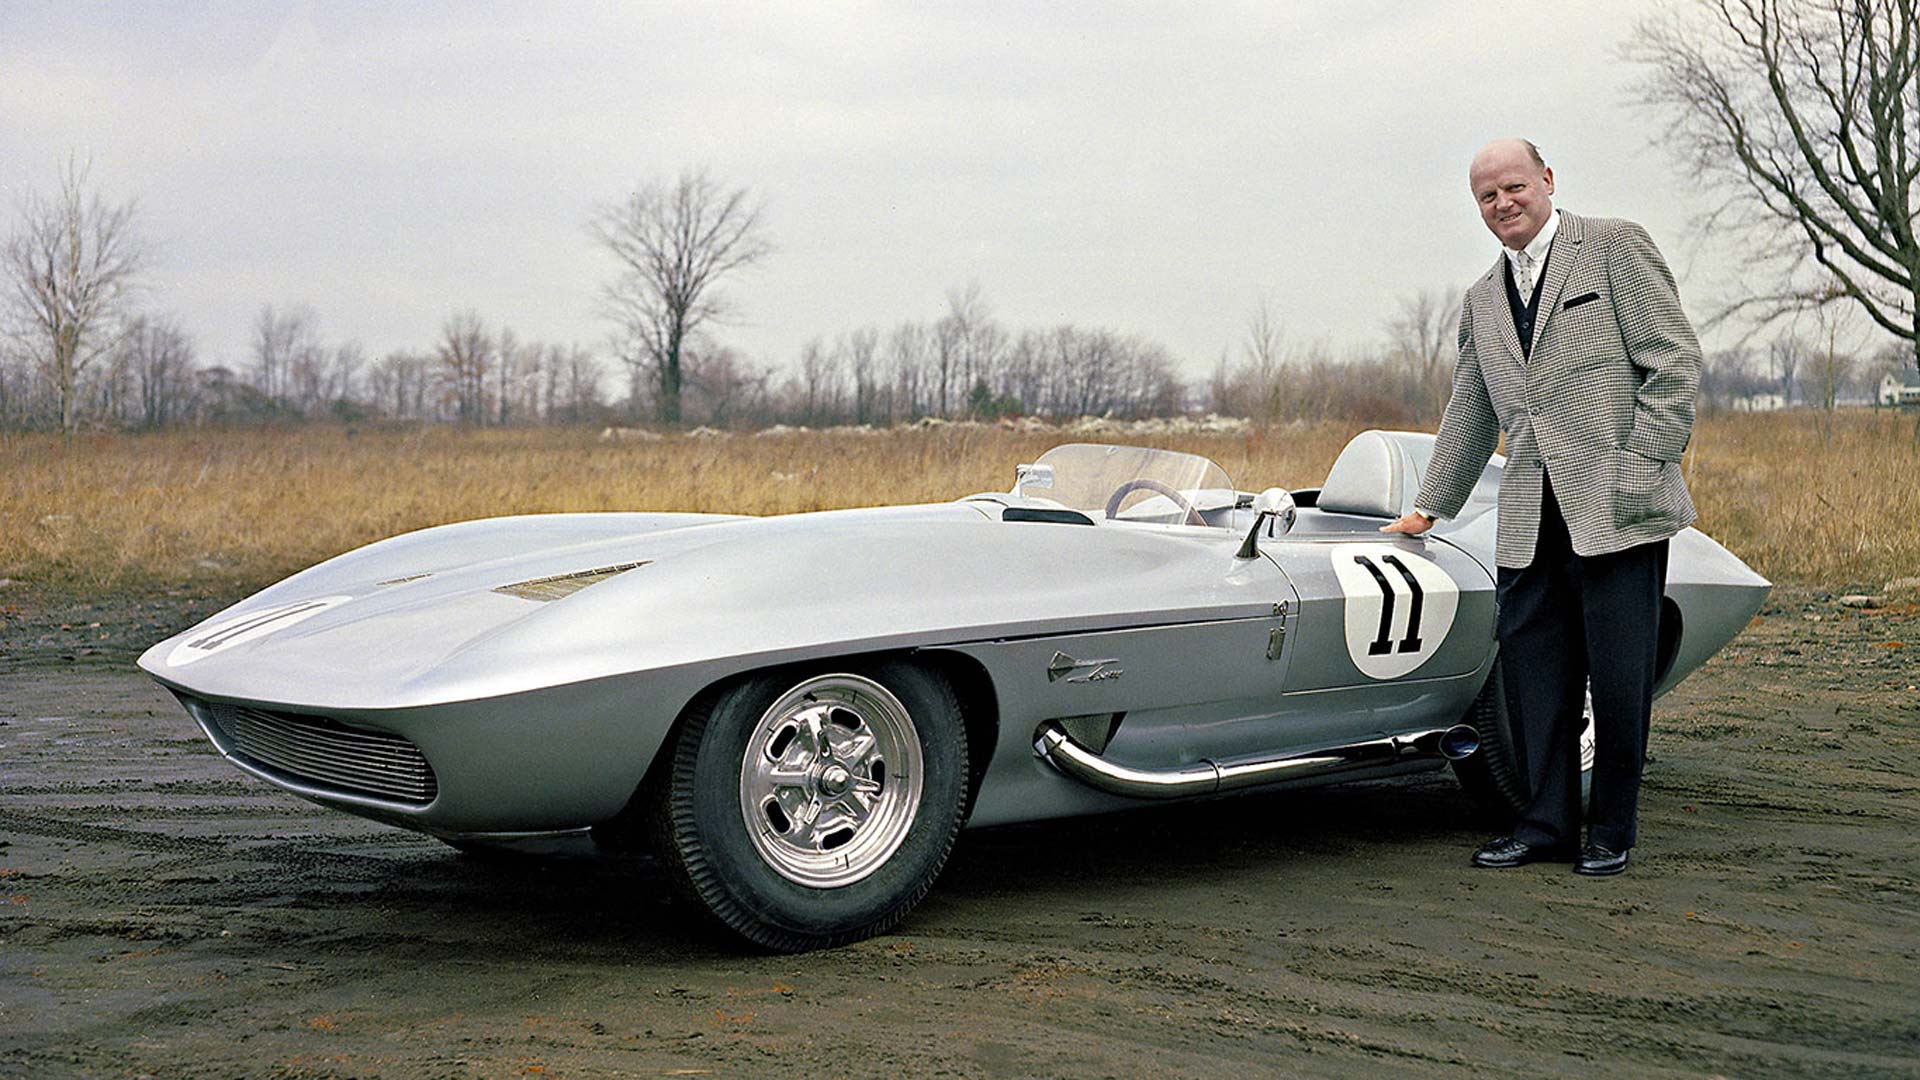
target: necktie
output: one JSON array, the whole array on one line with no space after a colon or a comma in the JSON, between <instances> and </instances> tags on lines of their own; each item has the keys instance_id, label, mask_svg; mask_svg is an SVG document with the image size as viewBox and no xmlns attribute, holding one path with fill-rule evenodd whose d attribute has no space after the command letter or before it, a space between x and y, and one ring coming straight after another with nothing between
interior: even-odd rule
<instances>
[{"instance_id":1,"label":"necktie","mask_svg":"<svg viewBox=\"0 0 1920 1080\"><path fill-rule=\"evenodd\" d=\"M1515 253L1514 264L1517 287L1523 300L1531 297L1535 281L1535 260L1528 251L1523 249Z\"/></svg>"}]
</instances>

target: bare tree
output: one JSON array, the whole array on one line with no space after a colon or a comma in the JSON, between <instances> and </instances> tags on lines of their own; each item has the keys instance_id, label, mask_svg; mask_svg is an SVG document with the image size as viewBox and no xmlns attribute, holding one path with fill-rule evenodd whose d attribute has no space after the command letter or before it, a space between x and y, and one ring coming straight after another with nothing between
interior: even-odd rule
<instances>
[{"instance_id":1,"label":"bare tree","mask_svg":"<svg viewBox=\"0 0 1920 1080\"><path fill-rule=\"evenodd\" d=\"M181 420L191 407L194 388L194 348L191 340L175 321L163 316L141 316L134 321L123 340L122 354L137 385L139 426L151 429L162 428Z\"/></svg>"},{"instance_id":2,"label":"bare tree","mask_svg":"<svg viewBox=\"0 0 1920 1080\"><path fill-rule=\"evenodd\" d=\"M881 388L876 382L876 370L879 351L879 330L873 327L865 327L853 331L844 338L839 350L845 354L853 384L854 402L853 420L857 424L867 424L876 419Z\"/></svg>"},{"instance_id":3,"label":"bare tree","mask_svg":"<svg viewBox=\"0 0 1920 1080\"><path fill-rule=\"evenodd\" d=\"M507 426L514 418L517 376L523 364L523 348L515 332L509 327L503 326L497 336L494 354L496 374L495 412L497 424ZM537 359L538 350L531 347L524 350L527 355Z\"/></svg>"},{"instance_id":4,"label":"bare tree","mask_svg":"<svg viewBox=\"0 0 1920 1080\"><path fill-rule=\"evenodd\" d=\"M1920 362L1915 310L1920 309L1920 240L1915 240L1916 178L1920 173L1920 29L1919 0L1693 0L1684 14L1677 8L1637 28L1624 53L1651 69L1639 92L1642 102L1672 117L1667 141L1695 175L1724 198L1711 222L1717 234L1735 234L1756 263L1780 269L1779 285L1730 304L1725 314L1744 313L1765 320L1838 301L1856 305L1880 328L1910 344L1910 361Z\"/></svg>"},{"instance_id":5,"label":"bare tree","mask_svg":"<svg viewBox=\"0 0 1920 1080\"><path fill-rule=\"evenodd\" d=\"M312 407L320 392L325 375L326 359L317 331L317 318L312 308L301 304L279 311L271 304L264 304L256 316L251 341L254 386L268 399L304 411Z\"/></svg>"},{"instance_id":6,"label":"bare tree","mask_svg":"<svg viewBox=\"0 0 1920 1080\"><path fill-rule=\"evenodd\" d=\"M1795 399L1798 382L1798 371L1802 361L1811 350L1796 335L1786 334L1773 340L1769 345L1767 352L1769 372L1781 397L1782 404L1791 405Z\"/></svg>"},{"instance_id":7,"label":"bare tree","mask_svg":"<svg viewBox=\"0 0 1920 1080\"><path fill-rule=\"evenodd\" d=\"M746 189L725 190L702 171L688 171L670 187L657 182L644 185L622 203L600 206L589 224L594 237L621 263L620 273L603 288L609 312L632 343L629 362L651 367L657 420L671 425L680 422L684 353L690 337L707 324L723 320L729 308L717 288L722 279L761 260L773 250L764 235L761 207L751 203Z\"/></svg>"},{"instance_id":8,"label":"bare tree","mask_svg":"<svg viewBox=\"0 0 1920 1080\"><path fill-rule=\"evenodd\" d=\"M1228 398L1234 412L1264 421L1270 421L1280 416L1285 405L1284 368L1287 355L1284 327L1272 309L1270 301L1263 297L1259 306L1248 318L1241 350L1243 360L1240 373Z\"/></svg>"},{"instance_id":9,"label":"bare tree","mask_svg":"<svg viewBox=\"0 0 1920 1080\"><path fill-rule=\"evenodd\" d=\"M936 322L929 337L931 368L928 373L934 382L931 388L931 405L933 414L942 418L950 417L950 403L966 349L965 327L957 320L948 315Z\"/></svg>"},{"instance_id":10,"label":"bare tree","mask_svg":"<svg viewBox=\"0 0 1920 1080\"><path fill-rule=\"evenodd\" d=\"M88 167L70 158L62 172L58 193L51 200L29 193L20 206L18 229L8 237L0 257L6 329L54 389L59 430L70 434L77 426L76 404L82 376L95 361L114 352L124 328L128 304L147 255L136 233L136 203L111 204L88 186Z\"/></svg>"},{"instance_id":11,"label":"bare tree","mask_svg":"<svg viewBox=\"0 0 1920 1080\"><path fill-rule=\"evenodd\" d=\"M1750 347L1742 346L1706 354L1704 358L1700 386L1701 407L1710 413L1732 408L1736 402L1766 390L1775 384L1756 371L1757 360Z\"/></svg>"},{"instance_id":12,"label":"bare tree","mask_svg":"<svg viewBox=\"0 0 1920 1080\"><path fill-rule=\"evenodd\" d=\"M323 395L329 408L338 416L345 410L358 407L356 393L361 371L367 365L364 347L357 340L340 343L332 350L331 361L324 383Z\"/></svg>"},{"instance_id":13,"label":"bare tree","mask_svg":"<svg viewBox=\"0 0 1920 1080\"><path fill-rule=\"evenodd\" d=\"M723 429L739 420L748 419L758 412L766 396L770 374L743 360L731 349L692 352L688 353L687 386L693 392L690 396L706 423Z\"/></svg>"},{"instance_id":14,"label":"bare tree","mask_svg":"<svg viewBox=\"0 0 1920 1080\"><path fill-rule=\"evenodd\" d=\"M1454 351L1461 311L1461 295L1457 288L1443 290L1423 289L1414 294L1400 298L1397 313L1386 322L1388 357L1406 371L1417 383L1421 399L1417 405L1436 414L1444 406L1451 384L1451 366L1446 362Z\"/></svg>"},{"instance_id":15,"label":"bare tree","mask_svg":"<svg viewBox=\"0 0 1920 1080\"><path fill-rule=\"evenodd\" d=\"M486 378L493 349L493 342L477 312L469 310L451 315L443 325L441 340L436 353L457 420L469 424L484 424L488 418L486 395Z\"/></svg>"},{"instance_id":16,"label":"bare tree","mask_svg":"<svg viewBox=\"0 0 1920 1080\"><path fill-rule=\"evenodd\" d=\"M931 350L926 329L921 323L909 321L900 324L889 334L886 348L894 385L893 406L887 419L917 419L927 413L926 390L928 359Z\"/></svg>"},{"instance_id":17,"label":"bare tree","mask_svg":"<svg viewBox=\"0 0 1920 1080\"><path fill-rule=\"evenodd\" d=\"M971 281L964 287L950 288L947 293L948 312L935 327L936 360L940 382L940 402L942 414L946 415L950 385L971 403L976 388L993 377L995 368L1006 348L1006 333L993 318L979 281Z\"/></svg>"},{"instance_id":18,"label":"bare tree","mask_svg":"<svg viewBox=\"0 0 1920 1080\"><path fill-rule=\"evenodd\" d=\"M580 422L589 418L599 410L602 373L600 363L590 352L576 345L564 350L556 346L549 351L548 366L551 390L548 396L547 417L550 422Z\"/></svg>"},{"instance_id":19,"label":"bare tree","mask_svg":"<svg viewBox=\"0 0 1920 1080\"><path fill-rule=\"evenodd\" d=\"M1830 437L1832 417L1842 391L1851 378L1857 357L1841 343L1843 335L1850 337L1846 309L1824 309L1818 312L1817 346L1810 357L1813 377L1819 393L1819 403L1827 415L1823 418L1822 431L1823 438Z\"/></svg>"},{"instance_id":20,"label":"bare tree","mask_svg":"<svg viewBox=\"0 0 1920 1080\"><path fill-rule=\"evenodd\" d=\"M429 359L416 354L400 351L387 354L371 366L365 380L368 397L375 410L397 420L429 420Z\"/></svg>"},{"instance_id":21,"label":"bare tree","mask_svg":"<svg viewBox=\"0 0 1920 1080\"><path fill-rule=\"evenodd\" d=\"M829 350L818 337L803 346L793 398L803 425L823 425L839 419L842 390L842 377L839 350Z\"/></svg>"}]
</instances>

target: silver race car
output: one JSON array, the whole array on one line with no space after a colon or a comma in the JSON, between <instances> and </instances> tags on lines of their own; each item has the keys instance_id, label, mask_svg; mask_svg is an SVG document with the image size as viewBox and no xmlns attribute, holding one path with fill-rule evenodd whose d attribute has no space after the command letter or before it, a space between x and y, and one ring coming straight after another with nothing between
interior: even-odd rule
<instances>
[{"instance_id":1,"label":"silver race car","mask_svg":"<svg viewBox=\"0 0 1920 1080\"><path fill-rule=\"evenodd\" d=\"M1523 795L1498 682L1492 554L1501 459L1494 459L1464 513L1420 539L1379 534L1378 526L1409 508L1433 439L1423 434L1370 431L1353 438L1318 489L1243 492L1203 456L1119 446L1066 444L1017 469L1014 489L950 502L758 518L717 514L568 514L494 518L417 531L351 551L291 577L145 652L139 664L180 699L221 752L240 768L320 804L430 834L462 849L575 845L652 849L682 892L726 927L765 948L796 950L848 942L893 927L933 885L960 828L1101 812L1157 801L1453 766L1468 791L1511 812ZM1736 635L1762 603L1770 584L1705 535L1690 529L1674 539L1660 635L1662 693Z\"/></svg>"}]
</instances>

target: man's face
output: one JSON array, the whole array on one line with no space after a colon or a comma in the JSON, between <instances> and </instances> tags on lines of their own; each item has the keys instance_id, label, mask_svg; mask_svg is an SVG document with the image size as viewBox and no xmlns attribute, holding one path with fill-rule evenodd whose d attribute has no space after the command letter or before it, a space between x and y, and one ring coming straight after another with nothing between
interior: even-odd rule
<instances>
[{"instance_id":1,"label":"man's face","mask_svg":"<svg viewBox=\"0 0 1920 1080\"><path fill-rule=\"evenodd\" d=\"M1552 214L1551 196L1554 190L1552 170L1534 164L1524 145L1497 143L1488 146L1475 157L1470 172L1470 184L1484 222L1506 248L1521 249L1536 236Z\"/></svg>"}]
</instances>

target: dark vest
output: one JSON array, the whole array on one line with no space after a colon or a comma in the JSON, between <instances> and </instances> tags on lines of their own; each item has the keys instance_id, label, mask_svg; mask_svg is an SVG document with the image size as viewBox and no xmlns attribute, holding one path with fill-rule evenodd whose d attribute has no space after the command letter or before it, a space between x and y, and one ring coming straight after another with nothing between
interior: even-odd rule
<instances>
[{"instance_id":1,"label":"dark vest","mask_svg":"<svg viewBox=\"0 0 1920 1080\"><path fill-rule=\"evenodd\" d=\"M1530 297L1523 302L1520 296L1514 279L1512 261L1503 257L1505 289L1517 333L1523 349L1523 356L1530 356L1531 346L1539 300L1546 278L1547 266L1553 256L1550 244L1547 259L1543 261L1536 275L1536 281Z\"/></svg>"}]
</instances>

